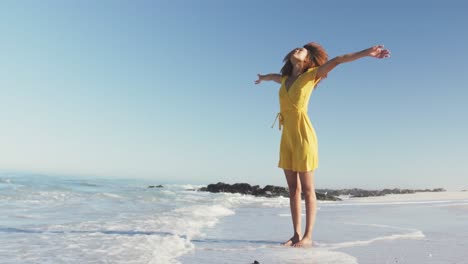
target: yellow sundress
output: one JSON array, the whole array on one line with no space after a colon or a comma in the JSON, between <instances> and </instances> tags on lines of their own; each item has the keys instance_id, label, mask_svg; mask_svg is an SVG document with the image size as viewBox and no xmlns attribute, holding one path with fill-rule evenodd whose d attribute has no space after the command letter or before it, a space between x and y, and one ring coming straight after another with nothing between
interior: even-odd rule
<instances>
[{"instance_id":1,"label":"yellow sundress","mask_svg":"<svg viewBox=\"0 0 468 264\"><path fill-rule=\"evenodd\" d=\"M283 127L280 146L280 156L278 166L280 168L301 172L312 171L318 168L318 144L316 134L307 114L309 98L314 88L319 80L315 80L316 73L318 68L314 67L309 69L298 77L290 87L289 90L286 90L286 81L289 76L283 76L281 80L281 86L279 92L280 113L276 117L279 121L279 128Z\"/></svg>"}]
</instances>

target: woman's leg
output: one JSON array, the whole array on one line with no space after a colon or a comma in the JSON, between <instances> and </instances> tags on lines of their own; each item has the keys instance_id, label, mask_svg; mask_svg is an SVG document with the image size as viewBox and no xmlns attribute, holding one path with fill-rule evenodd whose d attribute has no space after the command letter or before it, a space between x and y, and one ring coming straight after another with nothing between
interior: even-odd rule
<instances>
[{"instance_id":1,"label":"woman's leg","mask_svg":"<svg viewBox=\"0 0 468 264\"><path fill-rule=\"evenodd\" d=\"M315 192L314 181L314 171L307 172L299 172L299 176L303 194L304 194L305 203L306 211L306 226L303 238L299 242L292 245L296 247L308 246L312 245L312 235L313 227L315 222L316 214L316 209L317 205Z\"/></svg>"},{"instance_id":2,"label":"woman's leg","mask_svg":"<svg viewBox=\"0 0 468 264\"><path fill-rule=\"evenodd\" d=\"M290 197L290 206L293 225L294 231L293 236L286 242L282 244L286 246L290 246L294 244L299 242L301 238L301 186L297 171L288 170L284 170L288 186Z\"/></svg>"}]
</instances>

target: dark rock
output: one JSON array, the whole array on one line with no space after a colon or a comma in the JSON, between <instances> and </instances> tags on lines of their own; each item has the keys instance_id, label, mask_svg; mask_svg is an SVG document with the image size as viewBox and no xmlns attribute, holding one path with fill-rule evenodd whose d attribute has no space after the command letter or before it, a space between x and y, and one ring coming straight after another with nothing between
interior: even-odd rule
<instances>
[{"instance_id":1,"label":"dark rock","mask_svg":"<svg viewBox=\"0 0 468 264\"><path fill-rule=\"evenodd\" d=\"M328 189L316 189L316 196L318 200L322 200L337 201L342 200L335 196L348 195L352 197L359 197L382 196L389 194L408 194L418 192L442 192L447 190L442 188L428 189L419 189L415 190L407 189L400 189L396 188L392 189L374 190L367 190L357 188L343 189L338 190ZM287 188L278 186L268 185L261 189L258 185L251 186L246 183L236 183L231 185L225 183L219 182L216 184L210 184L206 187L199 188L199 191L205 191L217 193L219 192L238 193L264 197L279 197L277 196L289 197L289 192Z\"/></svg>"},{"instance_id":2,"label":"dark rock","mask_svg":"<svg viewBox=\"0 0 468 264\"><path fill-rule=\"evenodd\" d=\"M289 192L287 188L283 187L276 186L270 185L268 185L263 188L266 197L276 197L278 196L289 197Z\"/></svg>"},{"instance_id":3,"label":"dark rock","mask_svg":"<svg viewBox=\"0 0 468 264\"><path fill-rule=\"evenodd\" d=\"M148 186L148 188L163 188L163 185L156 185L158 186L150 185L152 186Z\"/></svg>"},{"instance_id":4,"label":"dark rock","mask_svg":"<svg viewBox=\"0 0 468 264\"><path fill-rule=\"evenodd\" d=\"M245 183L237 183L232 185L230 190L231 190L232 193L251 194L252 192L252 188L249 184Z\"/></svg>"},{"instance_id":5,"label":"dark rock","mask_svg":"<svg viewBox=\"0 0 468 264\"><path fill-rule=\"evenodd\" d=\"M211 184L207 186L207 191L210 192L218 193L219 192L227 192L227 184L221 183L223 182L219 182L216 184Z\"/></svg>"},{"instance_id":6,"label":"dark rock","mask_svg":"<svg viewBox=\"0 0 468 264\"><path fill-rule=\"evenodd\" d=\"M330 195L316 192L316 196L317 200L321 200L334 201L341 201L341 199L337 197Z\"/></svg>"},{"instance_id":7,"label":"dark rock","mask_svg":"<svg viewBox=\"0 0 468 264\"><path fill-rule=\"evenodd\" d=\"M209 184L206 188L206 190L202 188L201 187L200 191L206 191L215 193L222 192L235 193L248 194L252 194L252 188L249 184L245 183L237 183L232 185L223 183L221 182L216 183L218 184Z\"/></svg>"},{"instance_id":8,"label":"dark rock","mask_svg":"<svg viewBox=\"0 0 468 264\"><path fill-rule=\"evenodd\" d=\"M260 185L254 185L256 186L252 186L252 192L251 194L255 196L261 196L266 194L266 193L263 189L258 186Z\"/></svg>"},{"instance_id":9,"label":"dark rock","mask_svg":"<svg viewBox=\"0 0 468 264\"><path fill-rule=\"evenodd\" d=\"M268 185L262 189L257 185L251 186L246 183L236 183L231 185L225 183L219 182L216 184L210 184L206 187L199 188L199 191L204 191L216 193L222 192L247 194L256 196L265 197L279 197L277 196L289 197L289 192L287 188L278 186ZM317 200L326 200L335 201L340 199L331 195L316 193Z\"/></svg>"}]
</instances>

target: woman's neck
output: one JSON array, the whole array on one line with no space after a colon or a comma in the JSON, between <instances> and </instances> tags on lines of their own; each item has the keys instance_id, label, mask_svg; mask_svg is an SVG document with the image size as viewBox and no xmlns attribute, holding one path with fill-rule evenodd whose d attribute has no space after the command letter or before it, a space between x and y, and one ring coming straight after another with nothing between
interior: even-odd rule
<instances>
[{"instance_id":1,"label":"woman's neck","mask_svg":"<svg viewBox=\"0 0 468 264\"><path fill-rule=\"evenodd\" d=\"M304 72L303 67L304 69L304 64L303 62L300 62L293 64L292 75L291 73L292 77L296 77L303 73Z\"/></svg>"}]
</instances>

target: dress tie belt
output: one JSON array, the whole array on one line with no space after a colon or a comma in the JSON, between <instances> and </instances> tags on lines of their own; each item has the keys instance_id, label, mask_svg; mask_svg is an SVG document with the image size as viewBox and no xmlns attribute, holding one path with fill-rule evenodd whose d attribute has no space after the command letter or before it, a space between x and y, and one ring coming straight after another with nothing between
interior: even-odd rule
<instances>
[{"instance_id":1,"label":"dress tie belt","mask_svg":"<svg viewBox=\"0 0 468 264\"><path fill-rule=\"evenodd\" d=\"M282 112L277 113L276 117L272 126L270 127L273 128L276 122L276 120L279 120L279 130L281 130L283 126L284 119L281 113ZM289 112L293 112L297 113L306 112L305 110L290 110L286 111L283 111L283 113Z\"/></svg>"},{"instance_id":2,"label":"dress tie belt","mask_svg":"<svg viewBox=\"0 0 468 264\"><path fill-rule=\"evenodd\" d=\"M273 124L272 124L271 128L273 128L275 124L277 119L279 119L279 129L280 131L283 125L283 117L280 112L276 115L276 117Z\"/></svg>"}]
</instances>

